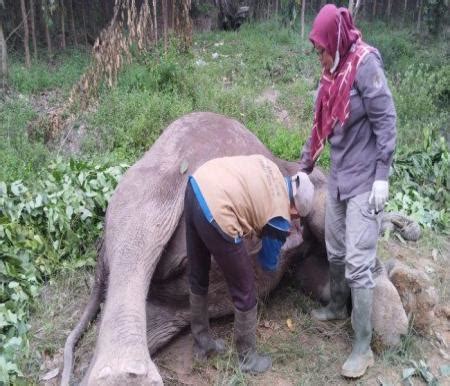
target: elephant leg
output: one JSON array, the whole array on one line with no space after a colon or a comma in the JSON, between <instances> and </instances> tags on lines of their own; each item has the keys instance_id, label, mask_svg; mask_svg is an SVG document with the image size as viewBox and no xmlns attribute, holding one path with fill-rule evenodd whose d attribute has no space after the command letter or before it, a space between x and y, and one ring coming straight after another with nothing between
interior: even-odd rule
<instances>
[{"instance_id":1,"label":"elephant leg","mask_svg":"<svg viewBox=\"0 0 450 386\"><path fill-rule=\"evenodd\" d=\"M146 343L146 296L148 291L149 273L153 272L155 267L145 267L146 264L128 261L128 264L110 264L110 273L106 298L94 357L89 370L82 384L95 385L162 385L162 380L156 367L152 361Z\"/></svg>"}]
</instances>

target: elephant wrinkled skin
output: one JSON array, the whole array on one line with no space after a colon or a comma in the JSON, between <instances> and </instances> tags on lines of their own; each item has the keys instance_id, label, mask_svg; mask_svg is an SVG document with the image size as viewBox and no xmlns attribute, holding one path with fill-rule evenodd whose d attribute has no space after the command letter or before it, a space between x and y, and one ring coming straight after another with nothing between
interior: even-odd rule
<instances>
[{"instance_id":1,"label":"elephant wrinkled skin","mask_svg":"<svg viewBox=\"0 0 450 386\"><path fill-rule=\"evenodd\" d=\"M162 379L150 356L190 323L185 236L183 214L183 201L188 175L207 160L218 157L238 155L261 154L274 161L284 175L294 174L298 167L296 163L278 159L250 132L239 122L214 113L199 112L186 115L170 124L146 154L124 174L112 197L106 212L103 241L99 253L94 286L81 320L69 336L65 345L62 384L68 384L73 366L73 351L76 343L88 324L98 312L100 303L104 302L95 351L82 383L90 385L162 385ZM295 259L300 265L300 283L304 291L325 302L328 297L328 268L324 247L324 206L326 191L325 175L317 168L310 176L316 188L313 210L304 221L304 233L293 232L283 248L279 270L275 273L266 273L260 269L255 257L259 244L257 239L247 241L247 246L253 257L258 293L260 297L269 293L279 282L288 265ZM233 308L224 279L213 259L210 275L209 302L209 315L213 318L232 313Z\"/></svg>"}]
</instances>

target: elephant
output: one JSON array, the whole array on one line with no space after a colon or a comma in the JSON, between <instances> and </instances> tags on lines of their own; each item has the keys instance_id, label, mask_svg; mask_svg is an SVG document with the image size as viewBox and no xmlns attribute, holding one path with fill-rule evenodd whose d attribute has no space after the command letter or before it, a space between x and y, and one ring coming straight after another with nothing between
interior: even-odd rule
<instances>
[{"instance_id":1,"label":"elephant","mask_svg":"<svg viewBox=\"0 0 450 386\"><path fill-rule=\"evenodd\" d=\"M210 112L194 112L177 119L167 127L149 150L123 176L110 199L105 216L104 232L99 249L94 283L90 297L80 320L68 337L64 349L64 367L61 380L62 385L69 384L73 363L73 354L76 343L103 303L96 345L92 360L82 382L89 385L162 385L162 379L150 356L190 323L185 228L183 213L184 193L189 175L207 160L223 156L261 154L275 162L285 176L298 172L298 163L278 159L263 145L257 137L236 120ZM316 299L325 302L329 299L328 270L324 239L324 224L326 188L326 176L316 167L309 176L315 187L313 207L309 215L296 224L282 249L278 271L274 273L263 271L255 259L261 242L256 238L246 241L246 246L253 261L259 299L276 287L288 267L297 263L301 289ZM233 306L223 277L213 259L210 274L209 299L209 317L214 318L233 313ZM405 332L406 315L398 314L399 309L404 313L398 294L386 275L379 275L377 279L388 283L384 290L390 293L396 306L391 325L398 326L395 337ZM392 315L386 315L382 320L386 321ZM381 301L381 313L385 304Z\"/></svg>"}]
</instances>

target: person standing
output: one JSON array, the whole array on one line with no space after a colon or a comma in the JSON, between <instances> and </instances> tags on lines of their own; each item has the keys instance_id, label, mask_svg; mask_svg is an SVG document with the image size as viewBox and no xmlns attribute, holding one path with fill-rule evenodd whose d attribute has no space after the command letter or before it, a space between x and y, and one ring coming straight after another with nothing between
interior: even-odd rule
<instances>
[{"instance_id":1,"label":"person standing","mask_svg":"<svg viewBox=\"0 0 450 386\"><path fill-rule=\"evenodd\" d=\"M363 375L374 362L373 354L370 346L372 334L371 316L374 282L371 271L374 267L380 223L379 217L388 198L388 178L396 143L396 114L393 99L386 80L380 53L362 40L361 32L356 28L347 9L327 4L319 12L314 21L309 37L319 58L322 68L322 74L315 104L314 121L311 134L303 148L300 159L300 170L310 173L327 140L330 145L331 167L329 175L325 222L325 237L330 270L331 300L327 306L312 311L312 317L318 320L344 319L348 316L346 304L350 294L352 301L352 312L351 319L354 332L352 351L342 367L341 374L346 377L357 378Z\"/></svg>"},{"instance_id":2,"label":"person standing","mask_svg":"<svg viewBox=\"0 0 450 386\"><path fill-rule=\"evenodd\" d=\"M208 161L197 169L188 180L185 197L186 240L189 269L191 328L194 340L194 356L201 358L212 353L221 353L224 349L223 341L213 339L209 331L208 302L207 298L212 254L225 278L234 306L234 338L241 370L245 372L262 373L270 370L272 364L270 356L259 354L256 350L257 304L253 264L242 240L255 236L261 238L262 246L257 258L263 269L270 271L277 270L280 251L289 233L291 217L306 216L311 209L314 192L314 187L306 174L302 172L290 177L283 177L276 164L262 155L250 155L219 158Z\"/></svg>"}]
</instances>

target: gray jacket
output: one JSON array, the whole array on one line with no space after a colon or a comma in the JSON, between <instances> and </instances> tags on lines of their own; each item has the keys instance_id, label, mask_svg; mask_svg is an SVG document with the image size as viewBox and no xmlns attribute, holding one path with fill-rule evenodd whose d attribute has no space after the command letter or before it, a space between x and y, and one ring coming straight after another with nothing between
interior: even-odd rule
<instances>
[{"instance_id":1,"label":"gray jacket","mask_svg":"<svg viewBox=\"0 0 450 386\"><path fill-rule=\"evenodd\" d=\"M328 183L329 193L335 197L343 200L371 190L374 180L387 180L394 153L396 140L396 114L392 96L384 74L381 56L376 51L368 54L359 65L353 86L350 93L350 116L343 126L338 122L329 138L331 159L331 168ZM308 173L312 171L314 165L310 153L311 136L304 145L300 161L300 169Z\"/></svg>"}]
</instances>

